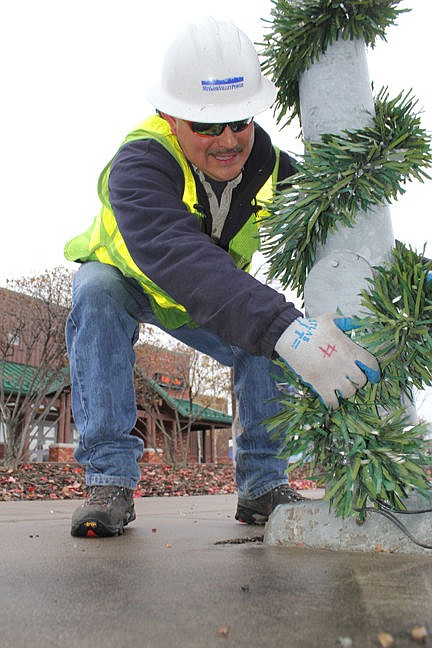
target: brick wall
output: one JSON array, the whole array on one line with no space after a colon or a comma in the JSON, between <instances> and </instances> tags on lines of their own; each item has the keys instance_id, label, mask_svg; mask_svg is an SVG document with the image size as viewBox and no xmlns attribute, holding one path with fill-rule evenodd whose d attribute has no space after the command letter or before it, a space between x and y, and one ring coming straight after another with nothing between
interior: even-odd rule
<instances>
[{"instance_id":1,"label":"brick wall","mask_svg":"<svg viewBox=\"0 0 432 648\"><path fill-rule=\"evenodd\" d=\"M45 347L47 334L50 339L50 344L63 345L64 341L64 323L68 309L53 304L49 306L33 297L4 288L0 288L0 334L2 350L2 358L12 362L37 366L46 361L46 354ZM45 332L39 337L36 330ZM58 322L58 326L56 328L53 315Z\"/></svg>"},{"instance_id":2,"label":"brick wall","mask_svg":"<svg viewBox=\"0 0 432 648\"><path fill-rule=\"evenodd\" d=\"M184 390L188 378L189 368L189 358L187 353L173 351L149 344L140 344L135 346L136 364L143 369L150 378L160 382L156 376L162 373L164 377L181 380L184 384L183 389L177 389L170 387L170 384L161 382L161 385L169 395L180 398L184 397Z\"/></svg>"},{"instance_id":3,"label":"brick wall","mask_svg":"<svg viewBox=\"0 0 432 648\"><path fill-rule=\"evenodd\" d=\"M158 464L163 463L163 456L161 457L159 451L159 455L154 449L150 448L145 448L142 456L140 461L141 463Z\"/></svg>"},{"instance_id":4,"label":"brick wall","mask_svg":"<svg viewBox=\"0 0 432 648\"><path fill-rule=\"evenodd\" d=\"M69 463L75 461L73 454L75 449L75 444L60 443L51 445L49 449L49 455L48 459L50 462Z\"/></svg>"},{"instance_id":5,"label":"brick wall","mask_svg":"<svg viewBox=\"0 0 432 648\"><path fill-rule=\"evenodd\" d=\"M231 440L232 436L231 428L227 429L221 430L216 430L216 446L217 464L231 464L232 460L229 455L229 441Z\"/></svg>"}]
</instances>

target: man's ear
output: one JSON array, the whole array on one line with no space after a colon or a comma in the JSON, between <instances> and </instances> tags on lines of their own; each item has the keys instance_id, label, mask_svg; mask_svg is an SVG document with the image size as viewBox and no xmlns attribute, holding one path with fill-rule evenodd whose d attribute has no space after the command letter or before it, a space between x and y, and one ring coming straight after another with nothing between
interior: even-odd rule
<instances>
[{"instance_id":1,"label":"man's ear","mask_svg":"<svg viewBox=\"0 0 432 648\"><path fill-rule=\"evenodd\" d=\"M177 119L165 113L161 112L161 116L169 123L171 130L174 135L177 135Z\"/></svg>"}]
</instances>

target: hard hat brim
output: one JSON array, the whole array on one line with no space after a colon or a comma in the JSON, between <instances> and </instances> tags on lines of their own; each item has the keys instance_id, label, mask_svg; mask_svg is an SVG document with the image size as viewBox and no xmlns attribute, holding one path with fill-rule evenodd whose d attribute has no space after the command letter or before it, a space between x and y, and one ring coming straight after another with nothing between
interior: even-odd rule
<instances>
[{"instance_id":1,"label":"hard hat brim","mask_svg":"<svg viewBox=\"0 0 432 648\"><path fill-rule=\"evenodd\" d=\"M175 97L157 84L148 87L146 94L148 100L155 108L174 117L186 120L213 123L234 121L251 117L262 112L271 107L276 98L277 88L268 78L262 77L259 91L252 96L232 103L197 103L190 100L187 96L181 97Z\"/></svg>"}]
</instances>

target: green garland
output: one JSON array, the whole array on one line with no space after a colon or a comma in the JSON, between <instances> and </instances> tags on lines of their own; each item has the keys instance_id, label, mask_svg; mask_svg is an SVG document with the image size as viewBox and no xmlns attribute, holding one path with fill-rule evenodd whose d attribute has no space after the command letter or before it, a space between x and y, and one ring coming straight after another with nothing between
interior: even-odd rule
<instances>
[{"instance_id":1,"label":"green garland","mask_svg":"<svg viewBox=\"0 0 432 648\"><path fill-rule=\"evenodd\" d=\"M278 89L275 111L279 108L278 123L286 116L288 125L296 115L300 120L300 106L298 88L298 78L337 39L363 39L367 45L373 47L377 38L385 39L385 32L388 26L394 23L399 14L410 10L397 8L400 0L321 0L304 0L300 3L292 3L287 0L272 0L274 6L271 11L272 17L272 31L264 37L263 50L263 70L271 75Z\"/></svg>"},{"instance_id":2,"label":"green garland","mask_svg":"<svg viewBox=\"0 0 432 648\"><path fill-rule=\"evenodd\" d=\"M282 362L278 362L282 370L285 388L280 400L281 412L267 423L270 431L284 438L284 456L289 457L300 453L302 458L290 465L289 470L308 465L314 478L326 485L326 498L338 516L345 517L353 515L362 521L366 516L366 506L373 502L384 501L400 511L405 508L404 499L411 488L430 496L431 483L426 468L432 465L432 457L427 455L427 444L424 439L425 425L408 426L402 398L412 401L413 389L432 385L432 281L426 284L426 273L432 270L432 261L425 261L423 257L399 243L394 250L392 263L375 269L376 276L369 292L363 291L363 304L371 314L358 322L359 328L352 334L356 341L380 358L382 381L377 385L368 385L350 399L340 399L341 404L338 410L329 412L316 395L297 378Z\"/></svg>"},{"instance_id":3,"label":"green garland","mask_svg":"<svg viewBox=\"0 0 432 648\"><path fill-rule=\"evenodd\" d=\"M432 281L427 282L427 273L432 271L432 262L399 241L392 251L392 259L388 265L375 268L375 275L368 289L362 293L362 304L371 315L363 320L363 325L369 332L360 337L360 344L367 347L372 354L378 357L385 374L379 388L380 399L399 399L402 392L410 396L413 386L420 390L432 385Z\"/></svg>"},{"instance_id":4,"label":"green garland","mask_svg":"<svg viewBox=\"0 0 432 648\"><path fill-rule=\"evenodd\" d=\"M280 398L281 412L268 422L269 430L284 439L284 457L300 454L300 459L289 468L309 465L315 478L326 485L326 498L338 516L365 519L368 504L384 501L400 511L405 508L404 500L411 488L430 496L432 486L427 470L432 461L426 450L425 425L409 425L405 404L413 401L413 389L432 385L432 281L427 283L426 274L432 270L432 262L401 244L396 244L390 264L376 268L369 290L362 293L362 304L368 316L359 321L352 338L379 358L383 378L377 386L368 384L351 399L342 399L339 410L331 411L283 363L279 363L286 388ZM351 227L358 213L389 202L405 191L404 185L409 180L430 178L423 169L431 165L430 136L421 128L415 100L409 92L390 100L384 88L378 95L370 125L360 130L324 135L318 143L305 143L305 154L297 163L298 172L281 187L264 225L269 241L265 248L270 267L269 275L302 294L307 274L314 264L317 246L341 225ZM276 106L279 110L278 123L286 116L286 124L300 114L298 78L337 39L362 39L372 47L377 37L385 39L385 31L404 10L397 9L400 0L302 0L298 2L274 0L272 30L264 40L264 70L271 73L279 90Z\"/></svg>"},{"instance_id":5,"label":"green garland","mask_svg":"<svg viewBox=\"0 0 432 648\"><path fill-rule=\"evenodd\" d=\"M270 215L262 225L268 241L263 247L264 254L269 258L269 278L278 277L284 287L296 290L298 295L302 294L307 274L314 264L317 245L324 244L329 234L337 229L338 225L352 226L359 210L366 210L375 205L388 203L405 191L404 185L409 180L416 179L422 181L429 177L423 168L431 165L432 159L429 136L421 126L419 115L415 110L417 103L410 91L393 99L389 98L387 88L382 88L375 101L375 115L370 126L354 131L347 130L339 135L325 133L317 143L305 142L305 155L296 162L298 172L281 185L273 203L270 207Z\"/></svg>"}]
</instances>

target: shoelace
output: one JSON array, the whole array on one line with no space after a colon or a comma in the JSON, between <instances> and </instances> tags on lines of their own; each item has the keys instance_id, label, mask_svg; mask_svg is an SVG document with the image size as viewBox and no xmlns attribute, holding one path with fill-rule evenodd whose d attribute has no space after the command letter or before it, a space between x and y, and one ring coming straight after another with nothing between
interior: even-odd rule
<instances>
[{"instance_id":1,"label":"shoelace","mask_svg":"<svg viewBox=\"0 0 432 648\"><path fill-rule=\"evenodd\" d=\"M286 495L289 496L292 501L301 501L306 499L300 494L294 490L290 487L288 486L282 485L278 487L274 490L276 491L282 495Z\"/></svg>"}]
</instances>

